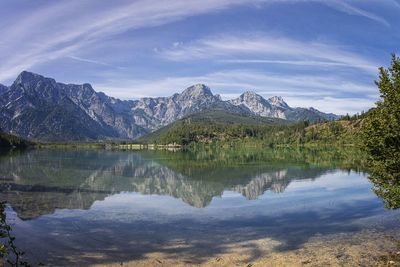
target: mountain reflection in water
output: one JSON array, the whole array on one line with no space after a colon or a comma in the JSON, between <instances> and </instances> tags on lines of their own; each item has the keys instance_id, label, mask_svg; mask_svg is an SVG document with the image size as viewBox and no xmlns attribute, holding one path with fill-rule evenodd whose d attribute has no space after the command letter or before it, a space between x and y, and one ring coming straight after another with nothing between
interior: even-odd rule
<instances>
[{"instance_id":1,"label":"mountain reflection in water","mask_svg":"<svg viewBox=\"0 0 400 267\"><path fill-rule=\"evenodd\" d=\"M224 191L236 191L248 199L256 199L268 190L277 193L282 193L292 180L313 180L335 168L337 163L343 168L349 170L359 168L363 164L343 152L288 150L258 150L230 151L216 150L174 153L162 151L158 152L152 151L127 152L123 151L77 150L64 151L60 150L34 150L25 153L5 155L0 161L0 200L8 202L20 218L26 220L53 213L57 209L89 209L96 200L104 200L107 196L122 192L137 192L148 195L168 195L179 199L195 208L203 208L209 205L214 197L222 195ZM321 156L325 161L321 162Z\"/></svg>"}]
</instances>

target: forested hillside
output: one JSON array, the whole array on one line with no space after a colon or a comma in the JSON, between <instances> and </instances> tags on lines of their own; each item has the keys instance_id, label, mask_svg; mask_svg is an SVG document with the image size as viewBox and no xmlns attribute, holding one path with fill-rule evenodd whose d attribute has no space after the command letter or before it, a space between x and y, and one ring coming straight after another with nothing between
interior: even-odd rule
<instances>
[{"instance_id":1,"label":"forested hillside","mask_svg":"<svg viewBox=\"0 0 400 267\"><path fill-rule=\"evenodd\" d=\"M9 148L13 147L24 148L33 145L33 143L25 140L13 135L0 132L0 148Z\"/></svg>"},{"instance_id":2,"label":"forested hillside","mask_svg":"<svg viewBox=\"0 0 400 267\"><path fill-rule=\"evenodd\" d=\"M243 120L235 115L223 114L198 114L178 121L153 133L140 138L139 141L143 143L169 144L174 143L182 145L187 145L195 143L211 144L212 143L228 144L243 143L259 143L270 146L297 144L326 144L359 145L359 133L363 116L355 116L351 117L347 116L338 121L323 122L312 124L307 122L293 123L292 124L286 123L282 124L275 120L267 122L247 119Z\"/></svg>"}]
</instances>

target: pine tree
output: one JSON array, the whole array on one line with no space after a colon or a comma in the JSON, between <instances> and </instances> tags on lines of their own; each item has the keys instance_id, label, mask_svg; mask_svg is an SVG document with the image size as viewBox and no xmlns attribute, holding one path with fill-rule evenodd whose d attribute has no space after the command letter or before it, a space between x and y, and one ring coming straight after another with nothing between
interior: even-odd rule
<instances>
[{"instance_id":1,"label":"pine tree","mask_svg":"<svg viewBox=\"0 0 400 267\"><path fill-rule=\"evenodd\" d=\"M396 208L400 207L400 58L392 54L392 60L391 65L388 69L380 68L379 80L375 82L380 92L381 100L377 102L377 106L369 112L362 126L364 144L367 151L371 157L371 179L376 185L375 191L386 200L386 206L390 208Z\"/></svg>"}]
</instances>

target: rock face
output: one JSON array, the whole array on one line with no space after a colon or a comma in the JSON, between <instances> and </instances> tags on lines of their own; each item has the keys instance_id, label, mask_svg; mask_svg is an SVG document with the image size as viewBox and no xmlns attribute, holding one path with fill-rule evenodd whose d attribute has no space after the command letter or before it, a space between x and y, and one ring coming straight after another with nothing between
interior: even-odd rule
<instances>
[{"instance_id":1,"label":"rock face","mask_svg":"<svg viewBox=\"0 0 400 267\"><path fill-rule=\"evenodd\" d=\"M137 123L147 129L154 130L166 125L178 119L193 113L206 109L216 103L221 101L219 97L213 95L210 89L206 85L198 84L185 89L181 94L175 94L169 97L147 98L143 98L134 102L131 108L134 114L141 115L149 119L138 121Z\"/></svg>"},{"instance_id":2,"label":"rock face","mask_svg":"<svg viewBox=\"0 0 400 267\"><path fill-rule=\"evenodd\" d=\"M267 100L262 97L254 92L248 91L238 97L238 98L228 101L234 105L239 106L241 105L247 107L253 114L265 117L279 118L294 121L302 121L307 120L313 122L320 120L335 120L340 117L334 114L329 114L321 112L313 108L291 108L281 97L277 96L272 97Z\"/></svg>"},{"instance_id":3,"label":"rock face","mask_svg":"<svg viewBox=\"0 0 400 267\"><path fill-rule=\"evenodd\" d=\"M22 72L10 87L8 91L3 94L0 101L0 127L5 131L27 138L55 141L100 139L105 138L132 137L147 131L132 122L132 117L120 110L118 105L121 101L108 97L101 93L96 93L89 84L77 85L69 85L58 83L53 79L27 72Z\"/></svg>"},{"instance_id":4,"label":"rock face","mask_svg":"<svg viewBox=\"0 0 400 267\"><path fill-rule=\"evenodd\" d=\"M0 95L1 95L6 92L9 88L7 86L0 84Z\"/></svg>"},{"instance_id":5,"label":"rock face","mask_svg":"<svg viewBox=\"0 0 400 267\"><path fill-rule=\"evenodd\" d=\"M326 114L314 109L291 108L279 97L274 97L267 100L253 92L246 92L236 99L228 101L222 101L219 95L214 95L207 86L200 84L189 87L179 94L177 93L169 97L146 98L124 101L108 96L101 92L96 92L89 83L80 85L59 83L53 79L29 72L23 71L9 88L0 84L0 129L22 137L36 140L59 141L114 139L133 139L164 126L178 119L209 108L217 108L232 112L293 120L307 120L314 121L322 119L334 120L338 117L333 114Z\"/></svg>"},{"instance_id":6,"label":"rock face","mask_svg":"<svg viewBox=\"0 0 400 267\"><path fill-rule=\"evenodd\" d=\"M277 103L270 101L272 98L268 100L265 99L261 96L254 92L248 91L241 95L236 99L230 100L229 102L237 106L242 105L248 108L253 114L265 117L269 117L286 119L285 108L283 108ZM289 108L285 102L280 98L285 105ZM274 97L273 99L278 98L279 97Z\"/></svg>"}]
</instances>

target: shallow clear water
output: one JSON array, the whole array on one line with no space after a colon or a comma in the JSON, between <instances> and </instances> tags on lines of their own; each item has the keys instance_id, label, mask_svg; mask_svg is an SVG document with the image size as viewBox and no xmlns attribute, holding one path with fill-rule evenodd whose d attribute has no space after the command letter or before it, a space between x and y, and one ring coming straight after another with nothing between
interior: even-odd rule
<instances>
[{"instance_id":1,"label":"shallow clear water","mask_svg":"<svg viewBox=\"0 0 400 267\"><path fill-rule=\"evenodd\" d=\"M381 201L371 190L372 186L363 170L364 161L358 152L350 151L313 150L202 150L191 152L176 152L77 150L36 150L23 153L6 154L0 158L1 198L11 204L7 211L20 247L26 251L31 260L60 265L120 262L144 258L147 253L158 252L174 255L189 255L199 264L204 258L221 253L230 245L239 242L267 238L276 241L275 251L296 249L313 237L334 234L358 232L368 229L383 231L399 226L399 212L386 210Z\"/></svg>"}]
</instances>

